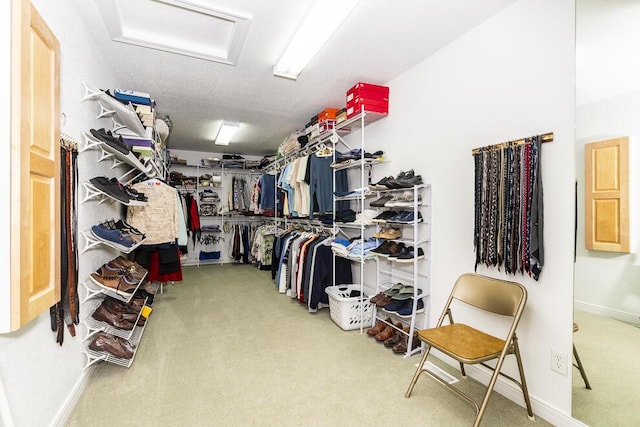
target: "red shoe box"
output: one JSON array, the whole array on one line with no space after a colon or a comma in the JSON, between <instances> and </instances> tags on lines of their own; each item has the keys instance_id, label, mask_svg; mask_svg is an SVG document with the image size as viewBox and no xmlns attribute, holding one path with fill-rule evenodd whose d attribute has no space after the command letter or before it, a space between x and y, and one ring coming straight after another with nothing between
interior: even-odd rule
<instances>
[{"instance_id":1,"label":"red shoe box","mask_svg":"<svg viewBox=\"0 0 640 427\"><path fill-rule=\"evenodd\" d=\"M354 86L347 90L346 95L346 102L348 103L353 101L354 99L359 98L369 99L383 101L389 101L389 87L367 83L361 82L357 82Z\"/></svg>"},{"instance_id":2,"label":"red shoe box","mask_svg":"<svg viewBox=\"0 0 640 427\"><path fill-rule=\"evenodd\" d=\"M389 104L388 100L382 100L367 98L354 98L353 100L347 103L346 114L347 112L347 118L350 118L358 114L363 111L379 113L384 114L388 114Z\"/></svg>"}]
</instances>

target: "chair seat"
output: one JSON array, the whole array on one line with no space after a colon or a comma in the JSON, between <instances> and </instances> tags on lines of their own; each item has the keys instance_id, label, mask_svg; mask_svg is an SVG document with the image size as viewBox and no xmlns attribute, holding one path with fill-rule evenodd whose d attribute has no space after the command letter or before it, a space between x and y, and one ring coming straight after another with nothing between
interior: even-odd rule
<instances>
[{"instance_id":1,"label":"chair seat","mask_svg":"<svg viewBox=\"0 0 640 427\"><path fill-rule=\"evenodd\" d=\"M444 352L460 361L470 364L482 362L497 357L501 352L505 345L505 341L461 323L456 323L435 328L421 330L417 333L421 340Z\"/></svg>"}]
</instances>

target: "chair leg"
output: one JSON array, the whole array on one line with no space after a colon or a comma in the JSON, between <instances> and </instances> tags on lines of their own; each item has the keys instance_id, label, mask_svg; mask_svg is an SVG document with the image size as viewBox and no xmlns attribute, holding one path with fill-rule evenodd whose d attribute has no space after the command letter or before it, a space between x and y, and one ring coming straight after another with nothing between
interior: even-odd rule
<instances>
[{"instance_id":1,"label":"chair leg","mask_svg":"<svg viewBox=\"0 0 640 427\"><path fill-rule=\"evenodd\" d=\"M430 351L431 347L430 345L427 345L424 352L408 388L405 394L405 398L409 398L418 379L423 370L423 367L426 361Z\"/></svg>"},{"instance_id":2,"label":"chair leg","mask_svg":"<svg viewBox=\"0 0 640 427\"><path fill-rule=\"evenodd\" d=\"M460 368L461 376L466 379L467 377L465 369L463 363L459 363Z\"/></svg>"},{"instance_id":3,"label":"chair leg","mask_svg":"<svg viewBox=\"0 0 640 427\"><path fill-rule=\"evenodd\" d=\"M505 357L504 353L498 360L488 385L487 386L482 402L477 411L476 417L473 424L474 427L478 427L484 414L490 398L501 368Z\"/></svg>"},{"instance_id":4,"label":"chair leg","mask_svg":"<svg viewBox=\"0 0 640 427\"><path fill-rule=\"evenodd\" d=\"M528 415L530 419L534 419L534 415L533 413L527 386L523 365L521 360L521 356L519 350L519 346L517 340L514 340L514 354L516 358L518 368L521 382L520 386L522 390L527 410Z\"/></svg>"},{"instance_id":5,"label":"chair leg","mask_svg":"<svg viewBox=\"0 0 640 427\"><path fill-rule=\"evenodd\" d=\"M580 359L576 348L574 343L573 348L573 354L576 361L577 362L573 365L579 370L583 380L585 384L585 387L590 390L592 389L588 380L587 376Z\"/></svg>"},{"instance_id":6,"label":"chair leg","mask_svg":"<svg viewBox=\"0 0 640 427\"><path fill-rule=\"evenodd\" d=\"M496 365L488 385L481 405L474 421L473 427L478 427L484 414L496 382L502 368L503 363L506 358L506 353L503 353L497 361ZM519 347L516 339L514 337L513 344L513 353L516 358L521 380L521 388L523 392L526 407L529 418L533 420L535 419L533 413L529 397L528 390L525 379L524 372L520 356Z\"/></svg>"}]
</instances>

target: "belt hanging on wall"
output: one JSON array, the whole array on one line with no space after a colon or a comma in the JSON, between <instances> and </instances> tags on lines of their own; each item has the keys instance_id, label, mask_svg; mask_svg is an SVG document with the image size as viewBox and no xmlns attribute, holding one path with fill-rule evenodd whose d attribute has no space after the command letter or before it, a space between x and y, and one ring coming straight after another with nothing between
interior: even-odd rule
<instances>
[{"instance_id":1,"label":"belt hanging on wall","mask_svg":"<svg viewBox=\"0 0 640 427\"><path fill-rule=\"evenodd\" d=\"M544 263L543 236L543 192L541 172L541 144L553 141L553 133L543 134L473 149L475 179L474 198L474 231L475 269L480 265L502 269L508 274L524 273L538 280Z\"/></svg>"},{"instance_id":2,"label":"belt hanging on wall","mask_svg":"<svg viewBox=\"0 0 640 427\"><path fill-rule=\"evenodd\" d=\"M76 225L77 221L76 196L78 142L65 131L66 117L63 112L61 121L60 144L60 184L61 197L60 201L61 217L61 227L60 252L61 264L60 287L60 301L50 308L51 331L56 333L56 342L62 346L64 339L64 324L73 338L76 334L75 327L79 322L78 274Z\"/></svg>"}]
</instances>

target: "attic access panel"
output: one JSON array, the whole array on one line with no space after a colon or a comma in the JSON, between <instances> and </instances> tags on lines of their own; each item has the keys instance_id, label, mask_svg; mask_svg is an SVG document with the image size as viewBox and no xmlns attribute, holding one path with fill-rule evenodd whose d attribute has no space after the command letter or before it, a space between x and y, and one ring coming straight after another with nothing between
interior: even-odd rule
<instances>
[{"instance_id":1,"label":"attic access panel","mask_svg":"<svg viewBox=\"0 0 640 427\"><path fill-rule=\"evenodd\" d=\"M129 0L96 0L96 4L112 40L135 45L232 65L236 65L246 38L251 22L250 18L206 7L189 1L175 0L140 0L133 2Z\"/></svg>"}]
</instances>

